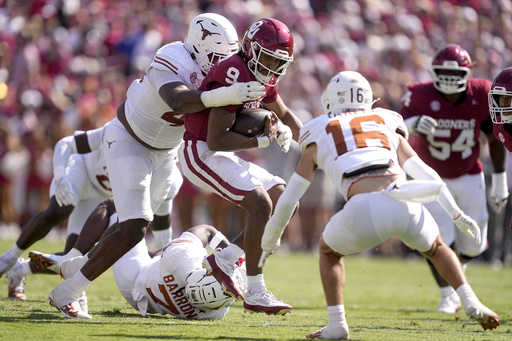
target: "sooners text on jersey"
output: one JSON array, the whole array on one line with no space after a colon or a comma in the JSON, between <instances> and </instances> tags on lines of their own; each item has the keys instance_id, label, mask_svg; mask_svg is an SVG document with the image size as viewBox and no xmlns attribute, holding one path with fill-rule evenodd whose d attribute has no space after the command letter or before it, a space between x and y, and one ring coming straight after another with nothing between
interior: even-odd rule
<instances>
[{"instance_id":1,"label":"sooners text on jersey","mask_svg":"<svg viewBox=\"0 0 512 341\"><path fill-rule=\"evenodd\" d=\"M415 116L426 115L436 119L438 126L433 135L418 134L418 143L414 146L420 158L435 170L444 178L455 178L467 174L476 174L482 171L482 167L479 157L480 146L479 142L480 130L487 134L492 133L489 124L482 125L486 120L490 120L487 97L492 83L488 80L472 78L468 81L465 101L456 105L449 103L442 96L433 86L433 82L417 83L408 87L402 99L402 108L400 112L404 119Z\"/></svg>"}]
</instances>

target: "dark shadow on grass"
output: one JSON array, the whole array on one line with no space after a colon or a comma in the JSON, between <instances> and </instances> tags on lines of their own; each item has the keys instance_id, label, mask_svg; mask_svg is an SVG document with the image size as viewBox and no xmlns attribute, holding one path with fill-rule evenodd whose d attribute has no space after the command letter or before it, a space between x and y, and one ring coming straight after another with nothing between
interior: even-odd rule
<instances>
[{"instance_id":1,"label":"dark shadow on grass","mask_svg":"<svg viewBox=\"0 0 512 341\"><path fill-rule=\"evenodd\" d=\"M139 335L117 334L102 334L104 335L96 334L92 334L91 337L103 337L118 338L141 339L157 339L180 340L220 340L218 341L226 340L228 341L237 340L243 341L244 340L272 341L276 340L273 338L249 337L244 337L222 336L213 337L209 336L194 336L172 335ZM295 338L283 339L280 338L280 340L287 340L291 341L296 340L303 340L306 338L301 338L293 339Z\"/></svg>"}]
</instances>

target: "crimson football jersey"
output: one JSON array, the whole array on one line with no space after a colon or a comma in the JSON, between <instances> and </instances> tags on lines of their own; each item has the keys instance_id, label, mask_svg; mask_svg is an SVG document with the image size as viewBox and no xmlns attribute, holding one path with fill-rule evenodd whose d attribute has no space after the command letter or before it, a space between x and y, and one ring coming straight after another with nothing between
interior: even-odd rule
<instances>
[{"instance_id":1,"label":"crimson football jersey","mask_svg":"<svg viewBox=\"0 0 512 341\"><path fill-rule=\"evenodd\" d=\"M240 55L236 54L219 62L213 66L203 81L198 90L205 91L214 89L225 86L229 86L236 83L256 81L256 79L249 69ZM207 135L209 114L211 109L209 108L197 113L192 113L184 115L184 122L186 131L184 135L184 140L199 140L206 141ZM258 100L253 101L249 101L239 105L229 105L222 108L234 114L239 110L251 108L259 107L261 102L266 103L271 103L277 100L278 92L277 86L273 87L267 86L265 90L265 96Z\"/></svg>"},{"instance_id":2,"label":"crimson football jersey","mask_svg":"<svg viewBox=\"0 0 512 341\"><path fill-rule=\"evenodd\" d=\"M485 79L470 78L467 85L466 96L464 101L455 105L448 102L433 86L433 82L416 83L409 86L402 98L402 108L400 112L404 119L415 116L426 115L431 117L437 121L438 126L433 135L417 134L418 142L415 146L415 150L423 161L437 171L442 178L455 178L467 174L477 174L483 170L479 157L480 147L479 140L480 130L487 134L492 133L492 121L490 120L487 95L493 82Z\"/></svg>"},{"instance_id":3,"label":"crimson football jersey","mask_svg":"<svg viewBox=\"0 0 512 341\"><path fill-rule=\"evenodd\" d=\"M494 124L493 126L493 130L494 134L498 140L502 142L509 152L512 153L512 124Z\"/></svg>"}]
</instances>

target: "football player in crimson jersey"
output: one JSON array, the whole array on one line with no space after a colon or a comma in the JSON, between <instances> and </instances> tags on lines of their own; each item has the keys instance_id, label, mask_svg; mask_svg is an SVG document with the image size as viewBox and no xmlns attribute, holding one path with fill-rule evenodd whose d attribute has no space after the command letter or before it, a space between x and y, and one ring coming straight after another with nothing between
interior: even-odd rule
<instances>
[{"instance_id":1,"label":"football player in crimson jersey","mask_svg":"<svg viewBox=\"0 0 512 341\"><path fill-rule=\"evenodd\" d=\"M503 69L495 78L488 95L488 102L490 114L493 124L493 131L495 135L504 145L511 154L512 152L512 67Z\"/></svg>"},{"instance_id":2,"label":"football player in crimson jersey","mask_svg":"<svg viewBox=\"0 0 512 341\"><path fill-rule=\"evenodd\" d=\"M429 258L446 280L456 288L468 317L477 320L484 329L493 329L500 325L500 317L481 303L469 285L455 253L442 240L433 218L421 203L437 200L463 234L472 240L480 237L478 225L458 207L446 186L437 173L420 159L406 140L407 130L402 118L398 113L381 108L372 109L373 93L367 80L357 72L343 71L334 77L326 88L323 98L325 114L306 122L301 130L300 145L302 152L298 165L265 228L261 245L263 251L259 265L263 267L267 258L280 244L280 238L292 215L297 203L310 185L318 169L323 169L346 200L344 208L333 216L325 228L320 241L320 271L329 314L329 321L326 327L307 335L308 338L333 339L348 339L349 329L345 316L344 297L345 274L343 256L357 253L376 246L392 236L398 237L410 247L416 249ZM416 180L407 181L406 174Z\"/></svg>"},{"instance_id":3,"label":"football player in crimson jersey","mask_svg":"<svg viewBox=\"0 0 512 341\"><path fill-rule=\"evenodd\" d=\"M488 96L488 100L490 115L493 122L493 132L497 139L502 142L509 152L512 153L512 67L509 67L502 70L495 78ZM509 226L512 228L512 218Z\"/></svg>"},{"instance_id":4,"label":"football player in crimson jersey","mask_svg":"<svg viewBox=\"0 0 512 341\"><path fill-rule=\"evenodd\" d=\"M224 294L220 285L213 276L206 276L206 270L202 268L202 262L207 253L207 246L210 251L228 246L229 242L221 232L208 225L197 225L184 232L180 237L173 240L159 250L148 250L146 243L142 240L115 263L112 268L118 289L129 304L144 316L149 313L169 314L179 318L194 319L222 319L236 299ZM117 214L113 199L109 198L97 206L84 225L82 231L74 247L81 252L84 256L68 257L31 251L29 256L43 269L47 269L60 274L65 279L74 275L95 251L88 246L97 242L101 239L90 234L91 229L104 231L103 238L117 229ZM246 286L246 280L243 260L241 260L236 271L237 279L241 286ZM88 312L86 301L80 303L83 311Z\"/></svg>"},{"instance_id":5,"label":"football player in crimson jersey","mask_svg":"<svg viewBox=\"0 0 512 341\"><path fill-rule=\"evenodd\" d=\"M98 204L106 198L111 197L112 193L101 146L104 127L84 132L76 132L74 136L67 136L58 141L54 149L53 162L54 176L50 190L50 203L47 209L33 216L22 229L19 237L9 250L0 256L0 277L4 272L9 281L8 295L10 299L26 300L26 295L23 288L26 276L42 272L32 262L19 258L29 247L46 236L53 227L67 220L67 237L64 252L70 257L82 255L72 248L80 233L83 225L89 215ZM173 199L176 195L183 180L180 172L176 169L173 174L173 185L166 199L156 212L152 224L154 235L171 235L170 218ZM88 233L99 239L103 231L91 228ZM154 247L162 247L170 241L169 237L160 239L160 244ZM89 249L97 240L88 244Z\"/></svg>"},{"instance_id":6,"label":"football player in crimson jersey","mask_svg":"<svg viewBox=\"0 0 512 341\"><path fill-rule=\"evenodd\" d=\"M127 99L117 108L117 117L108 125L103 138L103 149L113 195L119 219L119 229L100 241L98 250L75 276L59 284L49 295L50 303L70 318L91 318L81 310L77 300L88 285L143 239L154 213L165 200L173 182L172 174L177 162L177 150L182 141L184 129L182 117L184 113L196 112L209 107L237 104L263 96L263 87L256 82L235 84L229 87L206 91L196 90L213 64L238 51L238 35L232 24L225 17L211 13L205 13L192 18L185 42L176 42L165 45L158 50L142 79L133 81L127 91Z\"/></svg>"},{"instance_id":7,"label":"football player in crimson jersey","mask_svg":"<svg viewBox=\"0 0 512 341\"><path fill-rule=\"evenodd\" d=\"M254 22L245 33L240 51L236 54L220 62L211 69L199 89L204 90L220 89L241 82L258 81L265 86L265 95L260 99L248 101L241 105L233 105L209 109L185 116L185 126L184 143L180 148L180 160L183 174L193 183L199 187L213 192L245 209L249 215L244 230L229 247L205 259L205 266L226 288L227 292L240 299L244 299L244 310L252 312L262 312L268 314L287 314L293 307L275 298L271 292L266 289L262 271L257 265L259 256L261 252L260 241L265 224L270 217L275 202L284 189L285 181L256 165L246 161L235 155L234 151L252 148L266 148L275 138L284 152L288 151L292 138L297 140L301 124L300 120L288 109L278 94L278 82L284 75L288 66L293 59L293 38L286 25L276 19L264 18ZM235 114L239 110L261 106L272 111L262 136L248 137L230 130L235 120ZM246 254L248 282L248 289L246 295L234 284L230 277L235 261L244 253Z\"/></svg>"},{"instance_id":8,"label":"football player in crimson jersey","mask_svg":"<svg viewBox=\"0 0 512 341\"><path fill-rule=\"evenodd\" d=\"M488 215L486 193L483 170L479 157L480 149L479 137L482 131L487 138L493 170L489 204L493 211L500 212L507 203L508 192L505 168L505 149L492 133L492 122L488 114L487 96L492 83L487 79L470 78L472 64L469 54L459 45L448 45L437 52L432 63L433 81L410 85L402 98L402 114L411 134L417 133L410 139L418 139L411 143L422 160L438 172L447 185L460 207L477 222L481 229L481 243L469 239L455 229L449 216L435 202L427 205L439 226L443 240L449 245L457 249L462 262L466 263L484 252L487 246ZM442 297L437 312L454 313L460 308L460 303L454 291L431 266L432 271L440 289Z\"/></svg>"}]
</instances>

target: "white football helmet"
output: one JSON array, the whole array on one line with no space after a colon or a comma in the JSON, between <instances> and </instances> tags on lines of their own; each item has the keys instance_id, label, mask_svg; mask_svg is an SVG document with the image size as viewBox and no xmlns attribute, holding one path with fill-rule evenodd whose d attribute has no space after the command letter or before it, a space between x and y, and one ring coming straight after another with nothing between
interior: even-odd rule
<instances>
[{"instance_id":1,"label":"white football helmet","mask_svg":"<svg viewBox=\"0 0 512 341\"><path fill-rule=\"evenodd\" d=\"M189 301L198 309L204 311L215 310L230 306L235 302L235 298L225 294L215 277L207 274L205 269L196 269L187 277L185 287L185 294ZM235 267L234 278L236 284L240 285L240 286L245 293L247 282L245 272L238 267Z\"/></svg>"},{"instance_id":2,"label":"white football helmet","mask_svg":"<svg viewBox=\"0 0 512 341\"><path fill-rule=\"evenodd\" d=\"M342 71L332 78L327 86L322 98L326 114L335 113L357 111L371 109L373 102L373 93L369 83L360 73L352 71Z\"/></svg>"},{"instance_id":3,"label":"white football helmet","mask_svg":"<svg viewBox=\"0 0 512 341\"><path fill-rule=\"evenodd\" d=\"M238 35L234 27L229 20L219 14L211 13L205 13L194 17L190 23L187 36L184 40L184 46L191 54L200 67L204 74L208 73L212 66L220 60L232 55L237 52L239 48Z\"/></svg>"}]
</instances>

